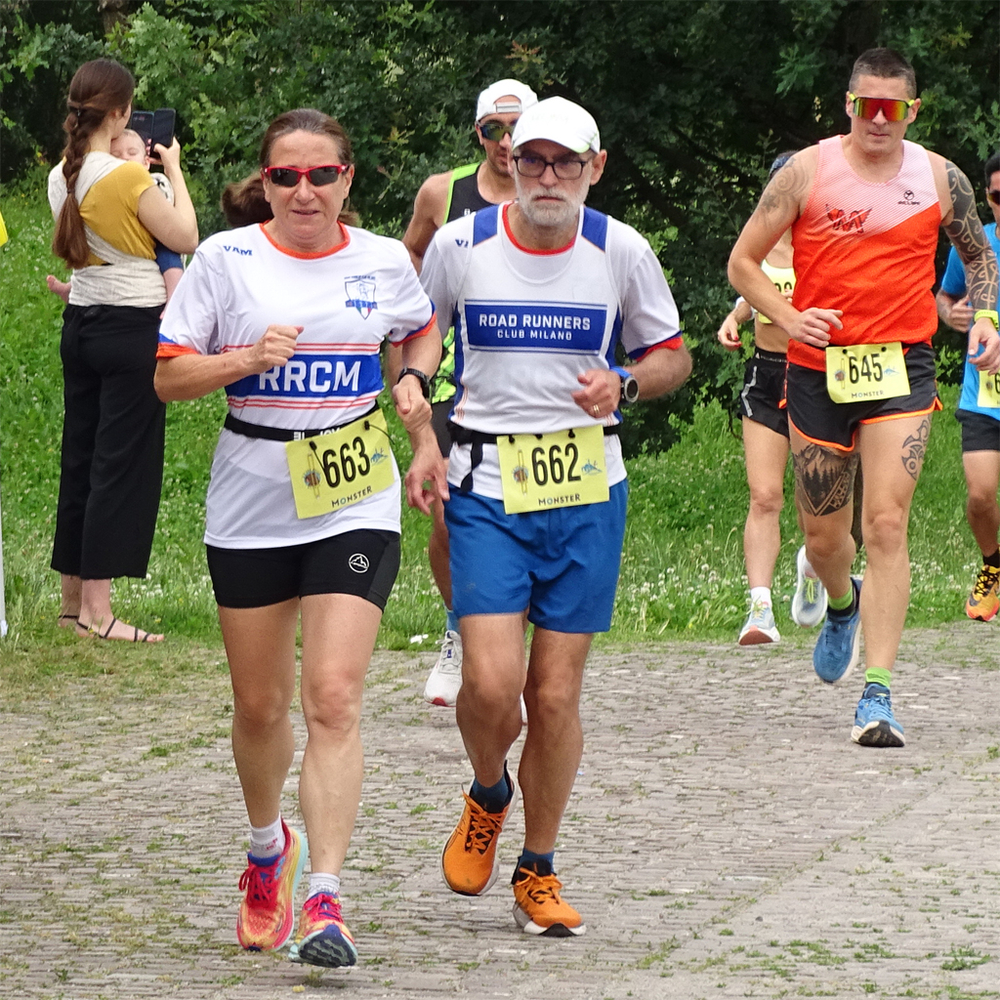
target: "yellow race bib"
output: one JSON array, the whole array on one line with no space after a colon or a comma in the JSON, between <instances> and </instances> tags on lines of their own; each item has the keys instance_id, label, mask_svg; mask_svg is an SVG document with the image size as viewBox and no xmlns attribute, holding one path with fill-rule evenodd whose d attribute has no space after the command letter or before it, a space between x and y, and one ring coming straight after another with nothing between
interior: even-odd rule
<instances>
[{"instance_id":1,"label":"yellow race bib","mask_svg":"<svg viewBox=\"0 0 1000 1000\"><path fill-rule=\"evenodd\" d=\"M986 372L979 371L979 390L977 398L977 405L986 408L1000 408L1000 374L990 374Z\"/></svg>"},{"instance_id":2,"label":"yellow race bib","mask_svg":"<svg viewBox=\"0 0 1000 1000\"><path fill-rule=\"evenodd\" d=\"M314 437L287 442L285 446L297 514L300 519L318 516L350 506L390 487L395 480L385 417L379 409L336 430Z\"/></svg>"},{"instance_id":3,"label":"yellow race bib","mask_svg":"<svg viewBox=\"0 0 1000 1000\"><path fill-rule=\"evenodd\" d=\"M829 397L836 403L847 403L886 399L908 395L910 391L901 342L893 343L827 347L825 351L827 388Z\"/></svg>"},{"instance_id":4,"label":"yellow race bib","mask_svg":"<svg viewBox=\"0 0 1000 1000\"><path fill-rule=\"evenodd\" d=\"M603 428L597 424L590 426L545 434L498 435L497 443L505 509L506 513L519 513L609 501L609 488L605 461Z\"/></svg>"}]
</instances>

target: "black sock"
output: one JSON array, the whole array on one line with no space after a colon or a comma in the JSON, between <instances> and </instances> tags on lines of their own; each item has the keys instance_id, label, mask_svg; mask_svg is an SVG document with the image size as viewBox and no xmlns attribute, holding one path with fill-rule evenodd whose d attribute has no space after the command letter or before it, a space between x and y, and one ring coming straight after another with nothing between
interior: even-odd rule
<instances>
[{"instance_id":1,"label":"black sock","mask_svg":"<svg viewBox=\"0 0 1000 1000\"><path fill-rule=\"evenodd\" d=\"M513 795L513 785L505 764L502 778L498 783L491 787L482 786L476 778L470 788L469 795L477 804L489 813L501 813L510 801Z\"/></svg>"}]
</instances>

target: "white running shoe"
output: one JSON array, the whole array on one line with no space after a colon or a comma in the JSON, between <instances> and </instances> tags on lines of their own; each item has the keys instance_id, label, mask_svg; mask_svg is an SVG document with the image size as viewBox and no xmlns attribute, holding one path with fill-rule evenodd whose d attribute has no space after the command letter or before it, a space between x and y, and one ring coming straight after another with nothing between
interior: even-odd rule
<instances>
[{"instance_id":1,"label":"white running shoe","mask_svg":"<svg viewBox=\"0 0 1000 1000\"><path fill-rule=\"evenodd\" d=\"M447 630L442 641L440 654L427 679L424 690L424 699L431 704L454 708L462 682L462 662L463 654L461 636L456 632Z\"/></svg>"},{"instance_id":2,"label":"white running shoe","mask_svg":"<svg viewBox=\"0 0 1000 1000\"><path fill-rule=\"evenodd\" d=\"M759 601L752 601L750 612L739 635L738 644L743 646L772 643L780 642L780 635L776 627L772 607Z\"/></svg>"},{"instance_id":3,"label":"white running shoe","mask_svg":"<svg viewBox=\"0 0 1000 1000\"><path fill-rule=\"evenodd\" d=\"M805 568L807 561L805 546L801 546L797 554L797 586L792 599L790 613L793 622L802 627L811 628L821 624L827 610L827 594L824 586L818 578L805 575Z\"/></svg>"}]
</instances>

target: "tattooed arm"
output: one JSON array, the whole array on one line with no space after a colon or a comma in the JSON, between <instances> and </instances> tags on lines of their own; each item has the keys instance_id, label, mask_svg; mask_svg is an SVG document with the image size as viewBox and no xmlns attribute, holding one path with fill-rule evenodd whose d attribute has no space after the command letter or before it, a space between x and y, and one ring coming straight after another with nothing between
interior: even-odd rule
<instances>
[{"instance_id":1,"label":"tattooed arm","mask_svg":"<svg viewBox=\"0 0 1000 1000\"><path fill-rule=\"evenodd\" d=\"M997 309L1000 280L997 261L977 214L973 189L967 177L952 163L945 160L944 164L952 209L944 216L943 227L964 264L969 303L973 311ZM977 369L994 373L1000 370L1000 338L993 323L985 317L978 320L969 330L968 355L973 358L982 349L975 361Z\"/></svg>"},{"instance_id":2,"label":"tattooed arm","mask_svg":"<svg viewBox=\"0 0 1000 1000\"><path fill-rule=\"evenodd\" d=\"M830 339L830 326L841 328L839 309L810 307L800 313L761 270L761 263L787 229L795 222L806 202L814 174L817 157L816 147L811 147L790 158L768 183L754 212L742 231L729 259L728 276L732 285L759 313L768 317L795 339L819 348L825 347Z\"/></svg>"}]
</instances>

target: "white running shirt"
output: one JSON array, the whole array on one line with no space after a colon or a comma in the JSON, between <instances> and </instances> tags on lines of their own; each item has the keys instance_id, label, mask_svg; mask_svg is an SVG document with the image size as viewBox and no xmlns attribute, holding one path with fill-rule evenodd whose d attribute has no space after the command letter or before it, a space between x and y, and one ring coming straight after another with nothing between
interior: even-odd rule
<instances>
[{"instance_id":1,"label":"white running shirt","mask_svg":"<svg viewBox=\"0 0 1000 1000\"><path fill-rule=\"evenodd\" d=\"M378 352L384 338L396 343L427 333L435 314L401 242L354 228L344 228L344 242L330 251L313 255L298 254L276 245L259 224L216 234L202 242L172 297L161 324L159 358L189 353L208 355L243 349L255 343L270 324L303 326L294 356L284 365L226 386L229 413L243 421L284 429L328 428L348 423L370 410L383 386ZM398 468L393 487L339 511L303 520L297 518L283 443L243 436L223 429L216 449L207 500L206 543L223 548L264 548L304 543L357 529L400 531L400 496Z\"/></svg>"},{"instance_id":2,"label":"white running shirt","mask_svg":"<svg viewBox=\"0 0 1000 1000\"><path fill-rule=\"evenodd\" d=\"M582 386L576 377L590 369L614 367L618 341L633 361L654 349L681 345L678 312L661 267L648 242L630 226L588 208L582 208L577 236L569 247L553 252L530 251L518 245L508 228L506 203L450 222L437 231L425 256L420 278L444 323L455 327L455 373L458 387L451 419L460 426L489 434L542 433L595 424L612 425L622 422L620 413L596 420L578 407L570 395ZM495 445L486 444L473 476L473 492L490 497L503 498ZM618 435L605 436L605 452L610 486L626 478ZM448 481L457 487L469 471L471 446L452 445Z\"/></svg>"}]
</instances>

